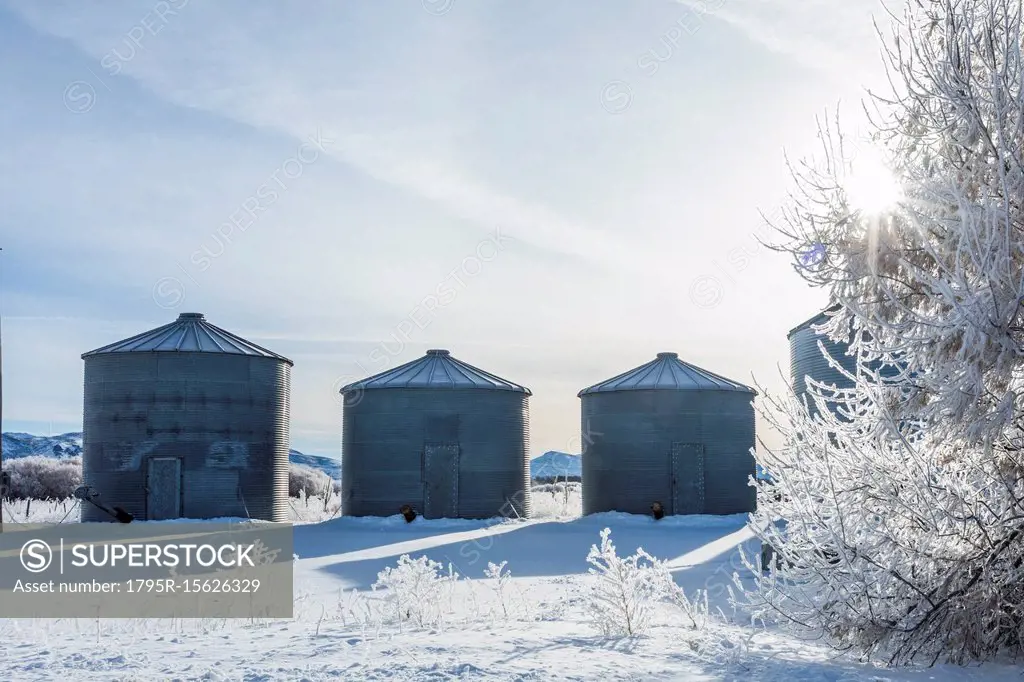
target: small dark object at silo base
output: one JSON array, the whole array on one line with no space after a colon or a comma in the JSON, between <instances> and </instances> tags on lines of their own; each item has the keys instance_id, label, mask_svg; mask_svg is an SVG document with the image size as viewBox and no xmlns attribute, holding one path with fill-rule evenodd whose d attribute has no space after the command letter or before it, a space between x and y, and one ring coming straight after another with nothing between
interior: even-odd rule
<instances>
[{"instance_id":1,"label":"small dark object at silo base","mask_svg":"<svg viewBox=\"0 0 1024 682\"><path fill-rule=\"evenodd\" d=\"M408 523L414 521L417 515L410 505L404 505L400 508L400 512Z\"/></svg>"},{"instance_id":2,"label":"small dark object at silo base","mask_svg":"<svg viewBox=\"0 0 1024 682\"><path fill-rule=\"evenodd\" d=\"M655 520L659 520L663 518L665 514L664 509L662 503L655 501L651 506L651 510Z\"/></svg>"}]
</instances>

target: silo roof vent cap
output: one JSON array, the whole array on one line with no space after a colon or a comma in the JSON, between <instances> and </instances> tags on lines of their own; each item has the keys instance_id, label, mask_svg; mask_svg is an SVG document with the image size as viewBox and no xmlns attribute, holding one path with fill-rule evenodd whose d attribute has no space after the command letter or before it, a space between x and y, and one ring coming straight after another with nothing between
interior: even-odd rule
<instances>
[{"instance_id":1,"label":"silo roof vent cap","mask_svg":"<svg viewBox=\"0 0 1024 682\"><path fill-rule=\"evenodd\" d=\"M662 359L678 359L678 353L674 352L661 352L657 354L657 358Z\"/></svg>"},{"instance_id":2,"label":"silo roof vent cap","mask_svg":"<svg viewBox=\"0 0 1024 682\"><path fill-rule=\"evenodd\" d=\"M178 319L181 320L200 320L205 319L204 314L195 312L190 312L186 313L180 313Z\"/></svg>"},{"instance_id":3,"label":"silo roof vent cap","mask_svg":"<svg viewBox=\"0 0 1024 682\"><path fill-rule=\"evenodd\" d=\"M446 356L451 355L449 351L445 349L431 349L426 352L427 355L438 356Z\"/></svg>"}]
</instances>

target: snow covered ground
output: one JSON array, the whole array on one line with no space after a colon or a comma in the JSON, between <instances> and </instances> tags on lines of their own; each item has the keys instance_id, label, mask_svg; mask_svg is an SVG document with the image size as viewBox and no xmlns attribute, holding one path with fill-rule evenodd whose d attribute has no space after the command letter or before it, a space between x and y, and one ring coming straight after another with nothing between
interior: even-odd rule
<instances>
[{"instance_id":1,"label":"snow covered ground","mask_svg":"<svg viewBox=\"0 0 1024 682\"><path fill-rule=\"evenodd\" d=\"M732 618L724 590L734 570L742 570L737 553L741 545L757 550L742 516L652 519L621 514L601 514L579 519L579 487L540 491L535 501L538 518L527 521L418 520L337 518L316 522L334 511L321 500L295 500L295 617L292 621L204 620L0 620L0 680L184 681L357 680L743 680L800 682L814 680L936 681L1021 679L1021 668L989 666L979 668L888 671L838 657L819 644L798 642L770 630L750 629L738 619L716 626L711 635L724 643L710 656L680 610L664 605L648 635L632 641L601 638L582 597L593 578L587 574L586 554L607 526L622 557L641 547L670 563L675 580L691 593L702 588ZM439 599L445 617L440 624L422 629L380 620L382 592L370 589L383 569L394 566L402 554L425 556L455 570L460 576ZM36 500L29 510L32 521L58 521L70 507ZM506 561L513 580L499 593L497 581L483 577L489 563ZM4 514L18 513L19 502Z\"/></svg>"}]
</instances>

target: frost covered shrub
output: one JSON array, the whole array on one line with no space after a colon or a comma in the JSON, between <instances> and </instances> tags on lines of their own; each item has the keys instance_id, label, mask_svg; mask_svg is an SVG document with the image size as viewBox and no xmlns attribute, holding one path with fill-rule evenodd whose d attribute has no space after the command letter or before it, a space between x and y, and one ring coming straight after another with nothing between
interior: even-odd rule
<instances>
[{"instance_id":1,"label":"frost covered shrub","mask_svg":"<svg viewBox=\"0 0 1024 682\"><path fill-rule=\"evenodd\" d=\"M531 492L532 518L575 518L582 515L582 492L581 483L567 482L532 486Z\"/></svg>"},{"instance_id":2,"label":"frost covered shrub","mask_svg":"<svg viewBox=\"0 0 1024 682\"><path fill-rule=\"evenodd\" d=\"M511 579L511 573L505 569L507 561L503 561L499 565L489 561L484 577L495 581L495 594L498 599L502 613L505 618L509 618L509 608L507 600L507 592L508 584Z\"/></svg>"},{"instance_id":3,"label":"frost covered shrub","mask_svg":"<svg viewBox=\"0 0 1024 682\"><path fill-rule=\"evenodd\" d=\"M306 497L323 497L328 493L333 494L339 492L340 484L332 479L323 472L308 466L292 463L289 467L289 497L296 498L302 495Z\"/></svg>"},{"instance_id":4,"label":"frost covered shrub","mask_svg":"<svg viewBox=\"0 0 1024 682\"><path fill-rule=\"evenodd\" d=\"M592 566L587 570L596 579L586 596L586 602L593 624L606 636L640 636L649 628L654 607L665 595L667 570L664 564L640 548L635 555L623 558L619 557L611 540L610 529L601 530L601 546L592 545L586 561Z\"/></svg>"},{"instance_id":5,"label":"frost covered shrub","mask_svg":"<svg viewBox=\"0 0 1024 682\"><path fill-rule=\"evenodd\" d=\"M682 627L675 630L690 650L706 661L719 665L737 662L749 652L750 642L756 633L753 629L748 630L745 637L740 637L738 628L728 628L728 619L720 608L712 609L709 604L707 590L698 590L691 595L687 595L683 588L675 584L667 570L664 576L665 585L664 600L677 608L683 615Z\"/></svg>"},{"instance_id":6,"label":"frost covered shrub","mask_svg":"<svg viewBox=\"0 0 1024 682\"><path fill-rule=\"evenodd\" d=\"M506 568L507 560L497 564L489 561L483 577L493 582L492 590L497 602L496 608L491 610L491 617L497 616L500 608L500 615L504 620L521 619L530 620L532 611L529 601L520 589L513 585L511 572Z\"/></svg>"},{"instance_id":7,"label":"frost covered shrub","mask_svg":"<svg viewBox=\"0 0 1024 682\"><path fill-rule=\"evenodd\" d=\"M16 459L4 461L4 471L8 473L10 478L10 486L5 496L16 499L65 499L72 496L76 488L82 485L82 461L80 457L59 459L43 456L30 456Z\"/></svg>"},{"instance_id":8,"label":"frost covered shrub","mask_svg":"<svg viewBox=\"0 0 1024 682\"><path fill-rule=\"evenodd\" d=\"M618 556L610 537L610 529L601 531L601 545L591 547L587 560L592 566L589 572L598 579L584 598L593 622L605 636L638 636L648 632L658 609L664 605L676 607L673 615L669 616L672 636L681 638L684 645L703 660L720 665L736 662L749 650L749 642L756 632L751 629L745 638L737 637L738 630L729 626L728 619L720 608L712 609L709 604L707 590L698 590L691 596L675 583L667 562L655 558L639 547L634 555L623 558Z\"/></svg>"},{"instance_id":9,"label":"frost covered shrub","mask_svg":"<svg viewBox=\"0 0 1024 682\"><path fill-rule=\"evenodd\" d=\"M747 594L745 604L757 618L776 621L804 635L824 636L838 648L853 648L897 664L946 660L959 663L990 658L1002 652L1021 652L1024 621L1024 479L1001 463L997 451L933 441L925 435L909 439L873 438L869 428L885 421L871 387L860 387L864 402L851 422L843 422L823 409L814 421L802 414L794 396L778 403L788 415L776 423L788 436L782 448L758 456L772 473L774 484L758 483L758 507L751 524L760 539L774 550L778 561L761 573L759 556L746 559L755 577L756 588Z\"/></svg>"},{"instance_id":10,"label":"frost covered shrub","mask_svg":"<svg viewBox=\"0 0 1024 682\"><path fill-rule=\"evenodd\" d=\"M383 591L383 610L380 617L383 622L400 624L408 622L418 627L433 627L439 625L450 608L451 591L459 577L450 564L446 572L441 564L422 556L414 560L408 555L401 555L396 566L386 568L378 574L377 581L371 586L373 591Z\"/></svg>"}]
</instances>

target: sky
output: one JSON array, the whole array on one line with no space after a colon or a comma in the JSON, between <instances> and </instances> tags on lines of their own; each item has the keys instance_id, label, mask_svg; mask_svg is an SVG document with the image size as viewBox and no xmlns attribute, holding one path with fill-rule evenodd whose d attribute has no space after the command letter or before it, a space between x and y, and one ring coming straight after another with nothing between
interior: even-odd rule
<instances>
[{"instance_id":1,"label":"sky","mask_svg":"<svg viewBox=\"0 0 1024 682\"><path fill-rule=\"evenodd\" d=\"M429 0L285 3L261 1L0 2L0 310L3 316L4 430L52 434L82 429L82 353L172 321L181 312L203 312L209 321L293 360L291 446L309 454L340 455L340 385L418 358L428 348L447 348L459 359L530 388L532 454L580 450L579 390L671 351L697 366L777 393L789 368L786 332L825 306L826 293L808 288L787 258L763 249L757 240L772 235L759 214L773 214L791 187L783 154L798 158L816 152L816 119L839 108L850 130L860 129L859 106L865 87L885 85L873 20L887 18L878 0L686 0L591 0L580 2ZM770 446L779 439L759 422L759 433ZM436 304L438 288L456 292Z\"/></svg>"}]
</instances>

